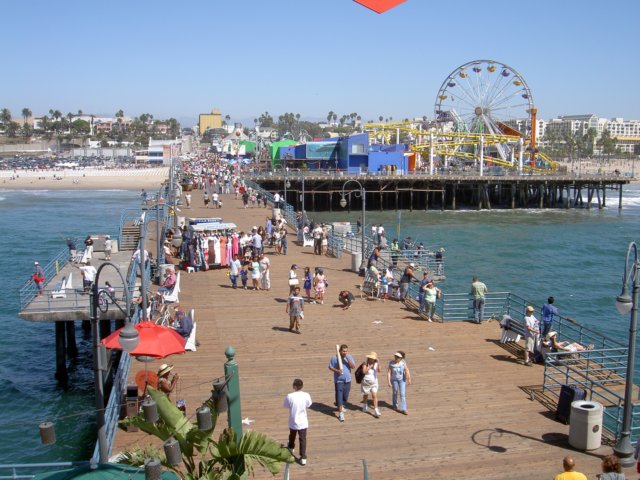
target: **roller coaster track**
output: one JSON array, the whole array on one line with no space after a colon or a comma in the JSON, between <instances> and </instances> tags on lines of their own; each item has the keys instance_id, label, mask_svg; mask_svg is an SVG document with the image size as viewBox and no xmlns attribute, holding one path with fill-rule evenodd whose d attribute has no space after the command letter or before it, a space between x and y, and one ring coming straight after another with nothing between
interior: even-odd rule
<instances>
[{"instance_id":1,"label":"roller coaster track","mask_svg":"<svg viewBox=\"0 0 640 480\"><path fill-rule=\"evenodd\" d=\"M430 138L433 134L434 148L434 154L440 156L447 156L461 158L468 160L479 160L479 148L482 136L485 148L484 160L511 169L517 169L519 165L508 160L499 147L505 144L517 145L522 137L515 135L488 133L454 132L435 132L417 129L404 122L396 123L367 123L365 128L371 136L382 136L388 144L393 135L400 131L411 136L420 143L411 143L411 152L428 153L431 148ZM547 172L557 170L558 164L545 154L541 152L535 152L535 165L531 167L529 150L530 146L529 141L525 139L523 147L527 153L523 168L528 171ZM494 146L500 155L499 159L487 154L487 149ZM462 147L473 147L474 153L466 151Z\"/></svg>"}]
</instances>

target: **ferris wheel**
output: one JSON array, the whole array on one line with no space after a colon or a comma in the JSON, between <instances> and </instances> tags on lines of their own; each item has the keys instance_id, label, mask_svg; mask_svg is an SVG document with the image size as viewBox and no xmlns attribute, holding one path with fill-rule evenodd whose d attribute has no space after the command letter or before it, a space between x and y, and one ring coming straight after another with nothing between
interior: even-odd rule
<instances>
[{"instance_id":1,"label":"ferris wheel","mask_svg":"<svg viewBox=\"0 0 640 480\"><path fill-rule=\"evenodd\" d=\"M482 133L494 135L508 135L531 136L531 126L535 121L535 111L532 94L524 78L513 68L503 63L492 60L474 60L459 67L449 74L440 87L435 101L435 118L438 123L453 122L455 131L461 132ZM504 158L507 154L504 148L498 148L500 156ZM517 122L515 121L530 119L530 122Z\"/></svg>"}]
</instances>

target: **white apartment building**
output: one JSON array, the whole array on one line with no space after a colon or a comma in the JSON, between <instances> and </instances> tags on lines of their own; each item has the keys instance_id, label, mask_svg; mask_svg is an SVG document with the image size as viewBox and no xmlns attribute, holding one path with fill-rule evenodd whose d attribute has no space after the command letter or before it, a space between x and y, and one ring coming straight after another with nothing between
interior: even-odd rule
<instances>
[{"instance_id":1,"label":"white apartment building","mask_svg":"<svg viewBox=\"0 0 640 480\"><path fill-rule=\"evenodd\" d=\"M586 114L582 115L569 115L557 117L547 120L537 119L537 134L538 144L545 145L545 135L552 131L559 139L566 133L573 135L585 135L591 127L596 130L596 143L594 147L594 153L599 155L600 151L597 141L605 130L609 131L612 137L616 137L618 141L617 146L621 152L634 153L640 146L640 120L625 120L621 118L608 119L599 117L594 114ZM530 118L509 121L504 123L521 132L529 132Z\"/></svg>"}]
</instances>

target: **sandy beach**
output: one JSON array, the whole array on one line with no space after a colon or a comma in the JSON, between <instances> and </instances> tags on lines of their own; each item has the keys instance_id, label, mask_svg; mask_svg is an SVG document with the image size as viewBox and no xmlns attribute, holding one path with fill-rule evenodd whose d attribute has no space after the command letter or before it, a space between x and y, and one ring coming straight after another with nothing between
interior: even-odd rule
<instances>
[{"instance_id":1,"label":"sandy beach","mask_svg":"<svg viewBox=\"0 0 640 480\"><path fill-rule=\"evenodd\" d=\"M64 190L84 190L107 189L138 190L143 188L152 192L158 189L168 176L168 167L141 169L104 170L96 169L46 171L0 171L0 189L39 190L59 189Z\"/></svg>"}]
</instances>

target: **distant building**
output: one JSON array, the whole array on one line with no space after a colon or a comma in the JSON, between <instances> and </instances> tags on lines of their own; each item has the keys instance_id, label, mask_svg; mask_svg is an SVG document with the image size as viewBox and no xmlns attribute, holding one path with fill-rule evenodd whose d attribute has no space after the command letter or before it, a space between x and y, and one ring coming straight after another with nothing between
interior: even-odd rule
<instances>
[{"instance_id":1,"label":"distant building","mask_svg":"<svg viewBox=\"0 0 640 480\"><path fill-rule=\"evenodd\" d=\"M136 163L140 162L158 165L161 164L169 164L171 159L182 154L182 144L181 140L159 140L149 139L149 145L146 150L139 150L135 152Z\"/></svg>"},{"instance_id":2,"label":"distant building","mask_svg":"<svg viewBox=\"0 0 640 480\"><path fill-rule=\"evenodd\" d=\"M213 109L210 114L200 114L198 126L199 130L199 134L202 135L206 130L211 129L222 128L222 118L221 113L219 109Z\"/></svg>"}]
</instances>

